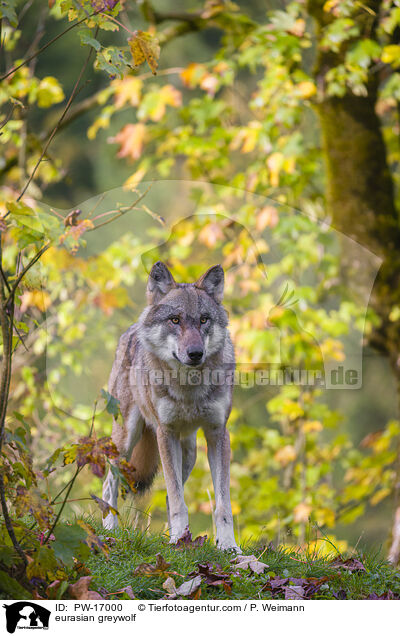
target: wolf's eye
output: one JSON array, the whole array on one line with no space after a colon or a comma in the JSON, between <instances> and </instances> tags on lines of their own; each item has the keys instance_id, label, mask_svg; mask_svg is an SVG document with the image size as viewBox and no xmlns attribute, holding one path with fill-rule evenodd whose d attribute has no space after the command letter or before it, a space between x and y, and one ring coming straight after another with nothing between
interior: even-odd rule
<instances>
[{"instance_id":1,"label":"wolf's eye","mask_svg":"<svg viewBox=\"0 0 400 636\"><path fill-rule=\"evenodd\" d=\"M209 319L209 317L207 316L202 316L200 319L200 323L203 324L207 323Z\"/></svg>"},{"instance_id":2,"label":"wolf's eye","mask_svg":"<svg viewBox=\"0 0 400 636\"><path fill-rule=\"evenodd\" d=\"M174 324L179 324L180 320L179 317L175 316L174 316L170 318L171 322Z\"/></svg>"}]
</instances>

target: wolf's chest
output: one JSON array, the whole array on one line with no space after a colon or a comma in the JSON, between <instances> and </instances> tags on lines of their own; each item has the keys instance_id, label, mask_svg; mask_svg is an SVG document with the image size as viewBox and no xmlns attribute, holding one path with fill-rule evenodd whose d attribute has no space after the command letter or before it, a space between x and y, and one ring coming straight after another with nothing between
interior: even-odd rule
<instances>
[{"instance_id":1,"label":"wolf's chest","mask_svg":"<svg viewBox=\"0 0 400 636\"><path fill-rule=\"evenodd\" d=\"M202 399L189 401L185 400L173 399L164 396L157 402L157 410L159 423L177 434L188 435L199 428L203 428L214 427L223 425L226 421L227 409L226 399L221 398L217 399Z\"/></svg>"}]
</instances>

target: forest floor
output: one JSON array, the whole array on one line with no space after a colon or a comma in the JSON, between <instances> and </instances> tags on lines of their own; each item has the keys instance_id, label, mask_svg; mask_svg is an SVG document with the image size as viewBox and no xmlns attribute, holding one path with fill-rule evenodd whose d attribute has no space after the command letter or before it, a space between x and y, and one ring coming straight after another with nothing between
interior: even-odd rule
<instances>
[{"instance_id":1,"label":"forest floor","mask_svg":"<svg viewBox=\"0 0 400 636\"><path fill-rule=\"evenodd\" d=\"M100 538L109 549L107 556L101 552L93 555L86 564L93 578L91 588L109 599L218 599L241 600L250 599L400 599L400 572L387 563L380 552L342 554L334 551L328 556L322 556L315 552L257 544L242 546L243 555L238 556L233 553L220 551L207 539L200 537L193 540L189 535L177 546L169 546L167 537L130 529L105 531L99 526L96 530Z\"/></svg>"}]
</instances>

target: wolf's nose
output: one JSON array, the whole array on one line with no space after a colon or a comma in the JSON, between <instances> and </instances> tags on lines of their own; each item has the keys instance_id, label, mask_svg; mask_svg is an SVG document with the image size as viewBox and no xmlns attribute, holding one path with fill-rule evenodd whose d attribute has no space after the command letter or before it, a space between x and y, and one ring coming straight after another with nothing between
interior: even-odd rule
<instances>
[{"instance_id":1,"label":"wolf's nose","mask_svg":"<svg viewBox=\"0 0 400 636\"><path fill-rule=\"evenodd\" d=\"M190 359L194 362L199 362L201 359L203 355L203 350L201 350L197 348L187 348L187 353Z\"/></svg>"}]
</instances>

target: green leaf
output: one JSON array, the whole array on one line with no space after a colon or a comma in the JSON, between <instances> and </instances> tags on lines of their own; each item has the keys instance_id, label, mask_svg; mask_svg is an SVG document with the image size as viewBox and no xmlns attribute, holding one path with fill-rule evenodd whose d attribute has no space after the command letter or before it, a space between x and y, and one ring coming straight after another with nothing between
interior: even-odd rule
<instances>
[{"instance_id":1,"label":"green leaf","mask_svg":"<svg viewBox=\"0 0 400 636\"><path fill-rule=\"evenodd\" d=\"M0 570L0 590L6 598L11 598L15 599L24 600L32 598L28 591L19 584L16 580L12 578L4 571Z\"/></svg>"},{"instance_id":2,"label":"green leaf","mask_svg":"<svg viewBox=\"0 0 400 636\"><path fill-rule=\"evenodd\" d=\"M102 397L106 400L106 408L107 412L117 418L120 412L119 404L119 400L113 397L109 392L102 389L101 392Z\"/></svg>"},{"instance_id":3,"label":"green leaf","mask_svg":"<svg viewBox=\"0 0 400 636\"><path fill-rule=\"evenodd\" d=\"M76 524L70 525L60 524L56 526L54 532L55 540L52 544L56 555L66 566L73 566L73 558L82 557L88 557L90 553L89 547L85 544L87 533L80 527Z\"/></svg>"},{"instance_id":4,"label":"green leaf","mask_svg":"<svg viewBox=\"0 0 400 636\"><path fill-rule=\"evenodd\" d=\"M9 22L12 27L18 27L18 20L15 8L17 4L17 0L0 0L0 18L6 18Z\"/></svg>"},{"instance_id":5,"label":"green leaf","mask_svg":"<svg viewBox=\"0 0 400 636\"><path fill-rule=\"evenodd\" d=\"M92 37L92 32L88 29L83 29L78 32L82 46L83 45L89 45L93 47L96 51L100 51L101 47L101 45L99 41Z\"/></svg>"},{"instance_id":6,"label":"green leaf","mask_svg":"<svg viewBox=\"0 0 400 636\"><path fill-rule=\"evenodd\" d=\"M10 546L5 545L1 545L0 548L0 562L4 564L7 568L13 564L16 554L14 548Z\"/></svg>"}]
</instances>

